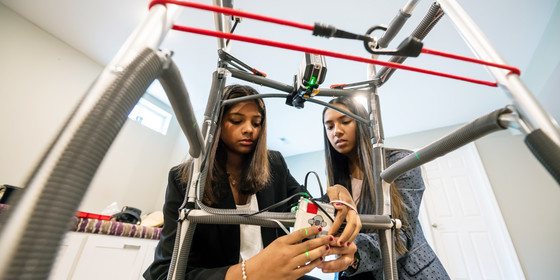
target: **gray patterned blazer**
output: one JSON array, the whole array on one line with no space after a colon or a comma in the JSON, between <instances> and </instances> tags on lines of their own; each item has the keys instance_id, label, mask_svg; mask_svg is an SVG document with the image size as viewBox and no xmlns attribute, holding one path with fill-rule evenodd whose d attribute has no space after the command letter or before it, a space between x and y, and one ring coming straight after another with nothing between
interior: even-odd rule
<instances>
[{"instance_id":1,"label":"gray patterned blazer","mask_svg":"<svg viewBox=\"0 0 560 280\"><path fill-rule=\"evenodd\" d=\"M401 195L407 211L410 231L412 236L409 238L401 231L401 238L405 243L409 251L402 256L399 255L397 261L398 279L450 279L443 266L434 252L427 242L418 219L419 209L425 187L421 174L421 168L416 168L403 174L395 180L395 184ZM359 266L356 270L349 268L340 275L339 279L350 279L354 280L363 279L383 279L383 266L379 238L378 234L359 233L355 240L360 258ZM410 152L401 150L387 150L387 154L388 166L410 154Z\"/></svg>"}]
</instances>

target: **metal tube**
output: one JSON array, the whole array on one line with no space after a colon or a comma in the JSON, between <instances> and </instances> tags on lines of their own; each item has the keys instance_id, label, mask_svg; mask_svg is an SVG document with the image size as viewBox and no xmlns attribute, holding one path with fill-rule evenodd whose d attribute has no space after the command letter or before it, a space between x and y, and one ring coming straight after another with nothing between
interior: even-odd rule
<instances>
[{"instance_id":1,"label":"metal tube","mask_svg":"<svg viewBox=\"0 0 560 280\"><path fill-rule=\"evenodd\" d=\"M156 4L150 9L148 14L144 19L127 39L123 45L119 50L108 66L114 70L122 69L122 65L126 65L136 57L139 51L149 48L157 50L167 33L171 28L175 20L180 14L180 8L174 5L165 6L160 4Z\"/></svg>"},{"instance_id":2,"label":"metal tube","mask_svg":"<svg viewBox=\"0 0 560 280\"><path fill-rule=\"evenodd\" d=\"M433 3L429 10L415 30L412 32L411 36L421 40L423 40L431 30L441 17L440 13L441 9L437 3ZM382 67L375 75L374 79L378 79L378 86L380 86L386 82L390 77L397 69L393 68L386 67ZM389 63L390 62L401 64L405 61L407 57L397 56L393 56L389 59Z\"/></svg>"},{"instance_id":3,"label":"metal tube","mask_svg":"<svg viewBox=\"0 0 560 280\"><path fill-rule=\"evenodd\" d=\"M391 216L392 214L390 184L382 180L381 174L386 168L385 148L383 147L384 139L378 95L377 94L377 87L371 87L367 96L370 128L369 130L372 148L372 160L375 200L375 215ZM387 228L378 231L382 257L384 276L385 279L398 279L396 264L396 257L393 236L394 228Z\"/></svg>"},{"instance_id":4,"label":"metal tube","mask_svg":"<svg viewBox=\"0 0 560 280\"><path fill-rule=\"evenodd\" d=\"M323 88L319 88L319 92L314 96L327 96L331 97L338 96L349 96L362 95L369 94L369 90L348 89L335 89Z\"/></svg>"},{"instance_id":5,"label":"metal tube","mask_svg":"<svg viewBox=\"0 0 560 280\"><path fill-rule=\"evenodd\" d=\"M229 33L231 29L231 25L229 20L227 19L227 15L226 15L219 13L214 12L214 18L216 31L227 33ZM218 47L219 49L223 49L227 51L231 48L228 47L226 43L226 39L217 37L218 43ZM222 0L213 0L212 2L214 6L217 6L224 7L223 2Z\"/></svg>"},{"instance_id":6,"label":"metal tube","mask_svg":"<svg viewBox=\"0 0 560 280\"><path fill-rule=\"evenodd\" d=\"M188 262L189 254L194 234L197 224L186 220L180 222L181 227L179 236L176 236L176 238L180 238L179 242L178 253L174 268L173 274L171 279L183 280L187 277L185 275Z\"/></svg>"},{"instance_id":7,"label":"metal tube","mask_svg":"<svg viewBox=\"0 0 560 280\"><path fill-rule=\"evenodd\" d=\"M420 0L410 0L401 10L402 12L407 14L411 14L412 10L413 10L419 1Z\"/></svg>"},{"instance_id":8,"label":"metal tube","mask_svg":"<svg viewBox=\"0 0 560 280\"><path fill-rule=\"evenodd\" d=\"M294 87L291 85L285 84L263 77L254 75L250 73L232 68L228 68L232 75L232 77L250 82L261 85L265 86L285 92L290 93L294 91Z\"/></svg>"},{"instance_id":9,"label":"metal tube","mask_svg":"<svg viewBox=\"0 0 560 280\"><path fill-rule=\"evenodd\" d=\"M190 211L186 219L191 222L199 224L231 224L236 225L241 224L256 225L264 227L270 227L275 228L279 227L277 223L272 220L276 220L287 227L292 227L295 223L295 213L279 212L265 212L251 216L241 216L241 214L250 214L254 212L250 211L245 211L229 209L224 209L212 208L204 205L202 210L194 210ZM367 215L361 214L359 216L362 221L362 229L391 229L394 225L389 215Z\"/></svg>"},{"instance_id":10,"label":"metal tube","mask_svg":"<svg viewBox=\"0 0 560 280\"><path fill-rule=\"evenodd\" d=\"M213 73L212 80L211 88L210 90L204 115L204 119L202 127L202 134L205 140L207 138L208 130L211 124L212 114L215 107L216 101L217 100L221 99L223 88L225 87L225 83L227 74L227 70L223 68L219 68Z\"/></svg>"},{"instance_id":11,"label":"metal tube","mask_svg":"<svg viewBox=\"0 0 560 280\"><path fill-rule=\"evenodd\" d=\"M178 68L174 62L170 59L168 68L163 71L159 78L159 80L166 93L174 112L178 122L189 143L189 154L194 158L198 158L204 149L204 140L196 119L187 88L186 88Z\"/></svg>"},{"instance_id":12,"label":"metal tube","mask_svg":"<svg viewBox=\"0 0 560 280\"><path fill-rule=\"evenodd\" d=\"M509 113L509 109L499 109L474 120L439 139L431 143L414 153L409 155L395 163L381 173L383 180L387 182L392 182L405 172L446 154L462 146L497 130L506 129L501 125L500 116Z\"/></svg>"},{"instance_id":13,"label":"metal tube","mask_svg":"<svg viewBox=\"0 0 560 280\"><path fill-rule=\"evenodd\" d=\"M379 97L377 93L377 89L376 87L372 89L372 93L368 96L367 100L369 104L369 118L371 130L372 139L374 147L382 146L384 143L384 132L382 122L380 109L379 102L380 102Z\"/></svg>"},{"instance_id":14,"label":"metal tube","mask_svg":"<svg viewBox=\"0 0 560 280\"><path fill-rule=\"evenodd\" d=\"M414 8L419 0L410 0L403 8L399 10L397 15L393 19L389 25L387 29L383 35L378 41L378 46L382 48L386 48L402 28L408 19L411 15L411 12Z\"/></svg>"},{"instance_id":15,"label":"metal tube","mask_svg":"<svg viewBox=\"0 0 560 280\"><path fill-rule=\"evenodd\" d=\"M253 95L238 97L222 101L221 105L222 107L228 105L230 105L246 101L258 99L271 98L285 98L289 95L287 94L260 94L256 95Z\"/></svg>"},{"instance_id":16,"label":"metal tube","mask_svg":"<svg viewBox=\"0 0 560 280\"><path fill-rule=\"evenodd\" d=\"M383 230L379 230L379 239L381 247L382 255L383 270L384 274L384 279L391 279L395 280L398 279L398 274L396 264L396 255L394 243L394 237L392 229L385 229Z\"/></svg>"},{"instance_id":17,"label":"metal tube","mask_svg":"<svg viewBox=\"0 0 560 280\"><path fill-rule=\"evenodd\" d=\"M546 112L519 77L518 75L510 73L506 70L493 67L488 67L489 72L495 77L498 82L504 89L514 100L522 119L528 121L530 125L536 129L540 128L558 145L560 145L560 129L554 120ZM462 8L455 0L439 0L440 5L444 11L451 19L460 33L471 49L480 59L501 64L507 64L480 29Z\"/></svg>"}]
</instances>

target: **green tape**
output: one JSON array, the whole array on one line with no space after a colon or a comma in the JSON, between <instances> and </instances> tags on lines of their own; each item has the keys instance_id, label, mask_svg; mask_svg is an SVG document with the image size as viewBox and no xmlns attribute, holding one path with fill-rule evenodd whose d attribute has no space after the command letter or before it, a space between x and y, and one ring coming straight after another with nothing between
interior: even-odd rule
<instances>
[{"instance_id":1,"label":"green tape","mask_svg":"<svg viewBox=\"0 0 560 280\"><path fill-rule=\"evenodd\" d=\"M414 153L417 159L420 160L418 154L416 152Z\"/></svg>"}]
</instances>

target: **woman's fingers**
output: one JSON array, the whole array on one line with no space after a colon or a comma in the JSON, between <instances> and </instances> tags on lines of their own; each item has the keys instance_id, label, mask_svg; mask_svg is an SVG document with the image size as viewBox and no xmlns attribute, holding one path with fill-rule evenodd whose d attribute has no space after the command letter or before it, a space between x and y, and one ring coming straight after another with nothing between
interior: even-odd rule
<instances>
[{"instance_id":1,"label":"woman's fingers","mask_svg":"<svg viewBox=\"0 0 560 280\"><path fill-rule=\"evenodd\" d=\"M315 235L321 232L322 228L315 226L295 231L285 236L278 238L258 254L248 260L251 269L258 269L255 271L251 271L252 275L256 275L256 279L296 279L302 276L307 272L311 270L321 263L323 255L326 255L328 243L331 239L334 240L334 236L323 236L307 240L304 242L299 242L310 236Z\"/></svg>"},{"instance_id":2,"label":"woman's fingers","mask_svg":"<svg viewBox=\"0 0 560 280\"><path fill-rule=\"evenodd\" d=\"M294 260L295 264L299 267L303 266L307 264L316 260L322 261L327 252L331 248L328 244L329 239L325 236L304 242L309 244L301 244L306 246L303 248L309 248L304 251L300 254L295 257Z\"/></svg>"},{"instance_id":3,"label":"woman's fingers","mask_svg":"<svg viewBox=\"0 0 560 280\"><path fill-rule=\"evenodd\" d=\"M340 272L345 270L352 264L353 260L353 258L347 257L339 257L338 259L330 261L324 262L322 263L321 268L322 272L325 273L331 273Z\"/></svg>"},{"instance_id":4,"label":"woman's fingers","mask_svg":"<svg viewBox=\"0 0 560 280\"><path fill-rule=\"evenodd\" d=\"M329 234L335 235L338 230L344 221L346 221L346 225L344 230L340 238L341 243L340 246L349 242L352 242L357 235L361 229L361 222L358 214L354 211L355 208L355 204L349 192L346 188L342 186L337 184L328 188L327 193L331 201L340 200L351 205L354 209L352 209L348 206L342 203L336 204L335 202L335 208L338 210L337 215L332 227L329 231Z\"/></svg>"},{"instance_id":5,"label":"woman's fingers","mask_svg":"<svg viewBox=\"0 0 560 280\"><path fill-rule=\"evenodd\" d=\"M339 192L338 186L341 186L339 185L333 185L335 186L328 187L327 190L327 194L329 198L331 201L335 200L339 200L339 196L340 190Z\"/></svg>"},{"instance_id":6,"label":"woman's fingers","mask_svg":"<svg viewBox=\"0 0 560 280\"><path fill-rule=\"evenodd\" d=\"M346 207L339 203L340 204L334 204L334 206L337 211L337 213L334 221L329 231L330 236L331 235L335 235L342 224L346 219L346 216L348 212L348 207Z\"/></svg>"},{"instance_id":7,"label":"woman's fingers","mask_svg":"<svg viewBox=\"0 0 560 280\"><path fill-rule=\"evenodd\" d=\"M296 276L294 279L298 278L308 273L314 269L316 267L322 263L322 260L319 258L305 265L299 267L295 269L296 275Z\"/></svg>"},{"instance_id":8,"label":"woman's fingers","mask_svg":"<svg viewBox=\"0 0 560 280\"><path fill-rule=\"evenodd\" d=\"M350 242L351 242L356 238L360 231L362 227L362 224L358 214L354 211L350 211L349 215L351 216L350 219L354 221L354 226L353 231L349 231L351 234L349 238Z\"/></svg>"},{"instance_id":9,"label":"woman's fingers","mask_svg":"<svg viewBox=\"0 0 560 280\"><path fill-rule=\"evenodd\" d=\"M292 246L292 252L297 252L296 254L289 263L293 265L296 278L298 278L304 275L322 263L323 259L330 247L328 244L330 240L334 240L334 237L326 235L308 240L304 242L296 244ZM302 240L310 235L318 233L320 231L315 232L313 228L307 228L307 234L305 234L305 230L294 232L289 235L299 235Z\"/></svg>"},{"instance_id":10,"label":"woman's fingers","mask_svg":"<svg viewBox=\"0 0 560 280\"><path fill-rule=\"evenodd\" d=\"M280 238L283 238L289 244L294 244L303 240L310 237L310 236L315 235L321 232L323 229L322 227L312 226L314 227L310 227L297 230L283 237Z\"/></svg>"},{"instance_id":11,"label":"woman's fingers","mask_svg":"<svg viewBox=\"0 0 560 280\"><path fill-rule=\"evenodd\" d=\"M325 253L329 248L329 242L333 241L335 237L328 235L324 235L326 236L317 237L295 245L296 249L295 250L299 252L311 251L323 247L325 248Z\"/></svg>"},{"instance_id":12,"label":"woman's fingers","mask_svg":"<svg viewBox=\"0 0 560 280\"><path fill-rule=\"evenodd\" d=\"M354 255L357 249L356 245L352 242L351 245L346 247L332 247L329 252L329 254L335 254L340 256L336 259L331 261L326 261L321 264L321 268L323 273L330 273L339 272L347 269L352 263L354 259Z\"/></svg>"},{"instance_id":13,"label":"woman's fingers","mask_svg":"<svg viewBox=\"0 0 560 280\"><path fill-rule=\"evenodd\" d=\"M353 241L361 229L361 222L358 215L355 211L351 210L346 212L346 225L342 234L340 235L339 240L339 244L340 246L347 245ZM343 207L348 209L348 207L344 206Z\"/></svg>"}]
</instances>

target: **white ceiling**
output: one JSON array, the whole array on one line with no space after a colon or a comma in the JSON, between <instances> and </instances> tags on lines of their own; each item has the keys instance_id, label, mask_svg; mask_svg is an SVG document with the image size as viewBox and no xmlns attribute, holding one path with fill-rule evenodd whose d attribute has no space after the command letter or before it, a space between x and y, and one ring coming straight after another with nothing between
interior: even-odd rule
<instances>
[{"instance_id":1,"label":"white ceiling","mask_svg":"<svg viewBox=\"0 0 560 280\"><path fill-rule=\"evenodd\" d=\"M509 103L505 93L499 89L449 79L400 70L379 90L385 137L394 136L467 122ZM149 1L145 0L0 0L4 4L48 32L77 49L104 66L112 59L127 38L147 13ZM469 0L459 2L482 30L509 64L525 70L531 60L558 0L527 1L523 0ZM371 26L389 23L407 1L401 0L342 1L338 0L310 1L293 0L275 1L236 0L233 5L236 9L311 25L315 22L325 23L350 32L363 33ZM283 99L268 99L269 132L268 143L270 148L283 152L286 156L322 149L321 107L308 102L303 110L286 106ZM216 67L217 55L217 42L215 38L183 33L171 30L160 47L174 51L174 61L180 68L198 117L204 112L212 74ZM369 56L360 42L341 39L329 39L313 37L312 32L246 19L235 29L238 34L345 53L365 57ZM302 59L302 53L233 41L231 54L248 64L268 74L268 78L290 85ZM424 47L473 57L448 17L444 16L424 41ZM494 81L483 67L427 55L406 60L405 64L490 81ZM327 57L328 74L323 86L366 80L366 64ZM176 24L213 29L213 15L208 12L182 8L182 13ZM402 31L388 47L393 48L410 34L426 13L432 1L420 1ZM260 93L270 93L276 91L258 86ZM197 1L210 4L212 0ZM240 82L230 78L229 83ZM154 88L154 95L161 94Z\"/></svg>"}]
</instances>

